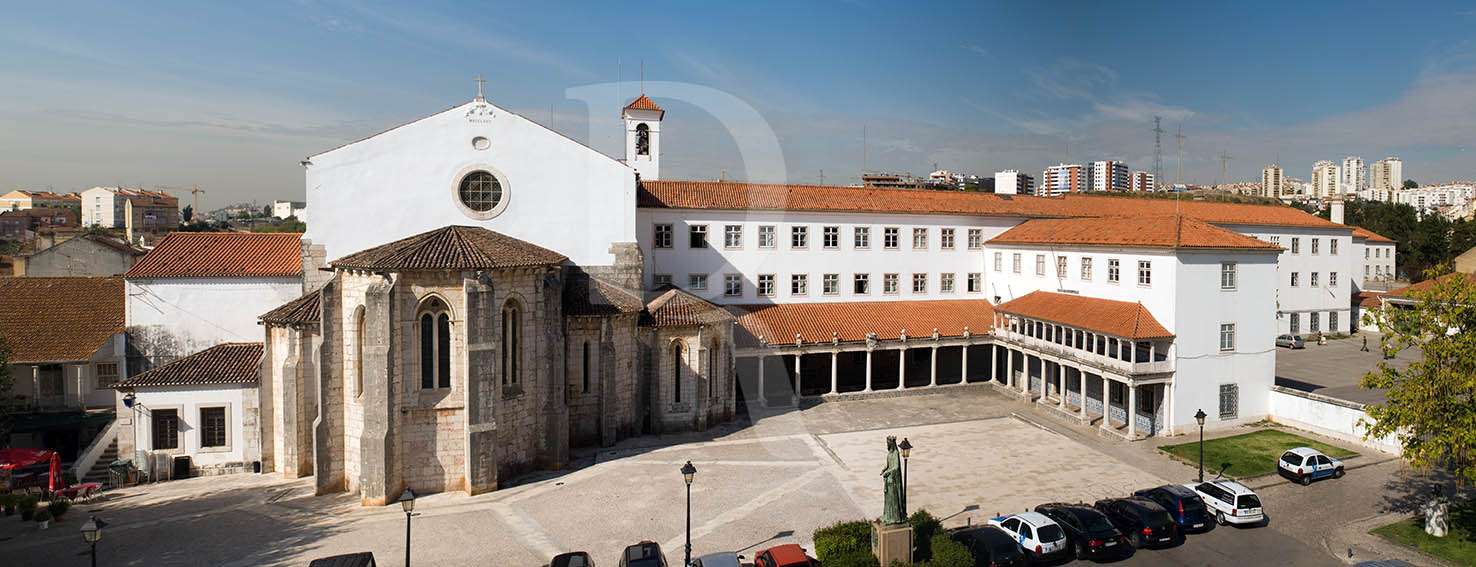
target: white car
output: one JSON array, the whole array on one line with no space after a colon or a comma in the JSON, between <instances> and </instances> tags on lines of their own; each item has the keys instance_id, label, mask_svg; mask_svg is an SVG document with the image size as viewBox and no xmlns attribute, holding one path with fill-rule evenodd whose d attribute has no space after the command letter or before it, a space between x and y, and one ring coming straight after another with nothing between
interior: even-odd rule
<instances>
[{"instance_id":1,"label":"white car","mask_svg":"<svg viewBox=\"0 0 1476 567\"><path fill-rule=\"evenodd\" d=\"M1188 483L1184 485L1199 495L1207 507L1215 516L1218 524L1245 524L1264 523L1266 519L1260 499L1253 491L1237 482L1226 480L1213 480L1201 483Z\"/></svg>"},{"instance_id":2,"label":"white car","mask_svg":"<svg viewBox=\"0 0 1476 567\"><path fill-rule=\"evenodd\" d=\"M1039 512L1025 512L1020 514L998 517L988 520L988 524L998 527L1015 538L1018 543L1031 555L1033 561L1054 556L1068 551L1067 539L1064 530L1054 521Z\"/></svg>"},{"instance_id":3,"label":"white car","mask_svg":"<svg viewBox=\"0 0 1476 567\"><path fill-rule=\"evenodd\" d=\"M1282 476L1306 486L1313 480L1326 477L1341 478L1344 474L1344 466L1342 462L1313 449L1306 447L1298 447L1286 451L1278 461L1278 471Z\"/></svg>"}]
</instances>

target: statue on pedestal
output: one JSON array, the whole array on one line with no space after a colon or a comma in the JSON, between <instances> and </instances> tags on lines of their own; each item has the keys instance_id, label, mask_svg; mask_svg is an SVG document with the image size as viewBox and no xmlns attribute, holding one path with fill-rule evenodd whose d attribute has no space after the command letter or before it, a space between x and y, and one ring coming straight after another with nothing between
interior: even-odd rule
<instances>
[{"instance_id":1,"label":"statue on pedestal","mask_svg":"<svg viewBox=\"0 0 1476 567\"><path fill-rule=\"evenodd\" d=\"M887 462L886 467L881 474L884 480L884 510L881 518L881 522L888 525L906 523L905 512L902 508L902 484L900 455L895 436L887 436Z\"/></svg>"},{"instance_id":2,"label":"statue on pedestal","mask_svg":"<svg viewBox=\"0 0 1476 567\"><path fill-rule=\"evenodd\" d=\"M1434 496L1424 505L1425 531L1430 535L1436 537L1445 537L1448 533L1448 499L1443 496L1443 491L1441 485L1435 485L1432 492Z\"/></svg>"}]
</instances>

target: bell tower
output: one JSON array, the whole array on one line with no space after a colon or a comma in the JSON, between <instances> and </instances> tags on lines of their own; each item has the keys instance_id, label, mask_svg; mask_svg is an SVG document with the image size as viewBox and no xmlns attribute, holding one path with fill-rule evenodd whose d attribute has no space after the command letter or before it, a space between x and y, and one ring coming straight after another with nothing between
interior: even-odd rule
<instances>
[{"instance_id":1,"label":"bell tower","mask_svg":"<svg viewBox=\"0 0 1476 567\"><path fill-rule=\"evenodd\" d=\"M622 114L627 130L625 163L636 170L641 179L654 180L659 179L660 139L660 124L665 112L645 95L641 95L622 109Z\"/></svg>"}]
</instances>

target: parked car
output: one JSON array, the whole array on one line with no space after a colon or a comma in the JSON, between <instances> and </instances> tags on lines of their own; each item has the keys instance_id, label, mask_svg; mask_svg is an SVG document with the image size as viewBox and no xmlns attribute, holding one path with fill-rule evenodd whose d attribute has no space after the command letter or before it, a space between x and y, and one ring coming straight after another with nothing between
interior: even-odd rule
<instances>
[{"instance_id":1,"label":"parked car","mask_svg":"<svg viewBox=\"0 0 1476 567\"><path fill-rule=\"evenodd\" d=\"M1298 447L1286 451L1281 457L1278 463L1278 471L1282 476L1308 486L1312 480L1328 477L1341 478L1344 474L1344 464L1340 461L1308 447Z\"/></svg>"},{"instance_id":2,"label":"parked car","mask_svg":"<svg viewBox=\"0 0 1476 567\"><path fill-rule=\"evenodd\" d=\"M704 555L693 559L691 567L743 567L742 561L743 557L733 552L719 552Z\"/></svg>"},{"instance_id":3,"label":"parked car","mask_svg":"<svg viewBox=\"0 0 1476 567\"><path fill-rule=\"evenodd\" d=\"M1166 485L1155 488L1135 491L1134 496L1149 499L1163 507L1176 522L1184 533L1197 533L1210 531L1215 526L1208 510L1201 497L1186 487L1178 485Z\"/></svg>"},{"instance_id":4,"label":"parked car","mask_svg":"<svg viewBox=\"0 0 1476 567\"><path fill-rule=\"evenodd\" d=\"M1215 516L1217 522L1222 525L1229 523L1234 524L1260 524L1266 521L1259 496L1245 486L1233 481L1225 480L1214 480L1201 483L1191 483L1184 485L1199 495L1207 507Z\"/></svg>"},{"instance_id":5,"label":"parked car","mask_svg":"<svg viewBox=\"0 0 1476 567\"><path fill-rule=\"evenodd\" d=\"M952 532L951 539L960 543L969 549L974 559L975 565L1001 567L1026 567L1028 563L1026 553L1014 536L995 526L983 525L985 526L974 526Z\"/></svg>"},{"instance_id":6,"label":"parked car","mask_svg":"<svg viewBox=\"0 0 1476 567\"><path fill-rule=\"evenodd\" d=\"M553 557L548 567L594 567L595 565L591 557L588 553L579 551L560 554Z\"/></svg>"},{"instance_id":7,"label":"parked car","mask_svg":"<svg viewBox=\"0 0 1476 567\"><path fill-rule=\"evenodd\" d=\"M665 558L659 544L651 541L642 541L642 542L626 547L619 563L619 567L668 567Z\"/></svg>"},{"instance_id":8,"label":"parked car","mask_svg":"<svg viewBox=\"0 0 1476 567\"><path fill-rule=\"evenodd\" d=\"M1123 532L1135 548L1151 548L1170 547L1182 544L1185 539L1177 524L1164 508L1151 500L1140 498L1101 499L1093 506L1105 515Z\"/></svg>"},{"instance_id":9,"label":"parked car","mask_svg":"<svg viewBox=\"0 0 1476 567\"><path fill-rule=\"evenodd\" d=\"M998 527L1015 538L1030 556L1031 562L1053 559L1069 551L1064 530L1055 522L1039 512L1025 512L1020 514L992 518L986 523Z\"/></svg>"},{"instance_id":10,"label":"parked car","mask_svg":"<svg viewBox=\"0 0 1476 567\"><path fill-rule=\"evenodd\" d=\"M795 544L785 544L760 551L755 557L755 567L819 567L818 561L810 558L800 546Z\"/></svg>"},{"instance_id":11,"label":"parked car","mask_svg":"<svg viewBox=\"0 0 1476 567\"><path fill-rule=\"evenodd\" d=\"M315 559L309 563L309 567L377 567L372 552L358 552Z\"/></svg>"},{"instance_id":12,"label":"parked car","mask_svg":"<svg viewBox=\"0 0 1476 567\"><path fill-rule=\"evenodd\" d=\"M1276 342L1276 346L1280 347L1284 347L1292 349L1305 349L1305 343L1303 338L1299 335L1284 334L1277 337Z\"/></svg>"},{"instance_id":13,"label":"parked car","mask_svg":"<svg viewBox=\"0 0 1476 567\"><path fill-rule=\"evenodd\" d=\"M1132 554L1134 548L1108 518L1100 512L1083 504L1070 504L1053 503L1038 505L1035 510L1056 522L1067 533L1071 551L1077 559L1112 559L1125 557Z\"/></svg>"}]
</instances>

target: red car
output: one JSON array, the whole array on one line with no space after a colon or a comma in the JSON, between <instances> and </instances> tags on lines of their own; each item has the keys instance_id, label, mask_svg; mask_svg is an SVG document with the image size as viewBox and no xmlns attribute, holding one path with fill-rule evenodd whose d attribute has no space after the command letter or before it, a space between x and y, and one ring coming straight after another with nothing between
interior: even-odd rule
<instances>
[{"instance_id":1,"label":"red car","mask_svg":"<svg viewBox=\"0 0 1476 567\"><path fill-rule=\"evenodd\" d=\"M755 567L819 567L819 562L809 557L801 547L795 544L786 544L761 551L755 557Z\"/></svg>"}]
</instances>

